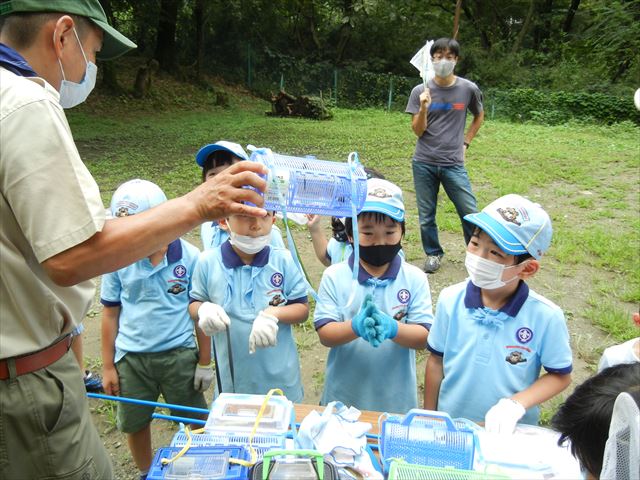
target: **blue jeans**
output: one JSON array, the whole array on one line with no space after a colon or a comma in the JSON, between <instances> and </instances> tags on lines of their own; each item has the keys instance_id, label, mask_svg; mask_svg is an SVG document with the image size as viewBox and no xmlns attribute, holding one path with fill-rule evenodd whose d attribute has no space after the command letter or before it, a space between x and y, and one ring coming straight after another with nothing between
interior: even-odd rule
<instances>
[{"instance_id":1,"label":"blue jeans","mask_svg":"<svg viewBox=\"0 0 640 480\"><path fill-rule=\"evenodd\" d=\"M462 164L444 167L413 160L412 165L423 249L426 255L443 255L444 252L439 242L436 221L436 212L438 191L441 183L449 198L454 205L461 220L465 242L465 246L469 241L473 230L473 226L462 220L465 215L477 212L477 206L476 199L472 191L467 171Z\"/></svg>"}]
</instances>

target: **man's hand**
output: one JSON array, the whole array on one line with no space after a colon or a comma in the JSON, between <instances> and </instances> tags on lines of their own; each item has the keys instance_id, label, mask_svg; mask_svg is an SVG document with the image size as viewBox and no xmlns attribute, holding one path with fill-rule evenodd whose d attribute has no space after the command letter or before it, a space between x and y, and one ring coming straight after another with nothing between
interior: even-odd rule
<instances>
[{"instance_id":1,"label":"man's hand","mask_svg":"<svg viewBox=\"0 0 640 480\"><path fill-rule=\"evenodd\" d=\"M230 324L230 320L223 307L217 304L209 302L203 302L198 309L198 326L207 336L212 336L226 329Z\"/></svg>"},{"instance_id":2,"label":"man's hand","mask_svg":"<svg viewBox=\"0 0 640 480\"><path fill-rule=\"evenodd\" d=\"M115 365L110 367L104 367L102 374L102 383L105 394L115 396L119 396L120 392L119 381L119 377Z\"/></svg>"},{"instance_id":3,"label":"man's hand","mask_svg":"<svg viewBox=\"0 0 640 480\"><path fill-rule=\"evenodd\" d=\"M203 183L187 195L191 197L202 220L216 220L233 214L237 214L258 217L265 217L266 211L261 207L264 203L264 197L251 188L242 187L252 187L263 193L266 188L266 181L258 175L268 174L266 167L259 162L247 161L242 161L231 166ZM257 206L249 206L243 202L250 202Z\"/></svg>"},{"instance_id":4,"label":"man's hand","mask_svg":"<svg viewBox=\"0 0 640 480\"><path fill-rule=\"evenodd\" d=\"M431 101L430 90L427 88L421 93L419 97L420 103L420 110L424 111L426 112L431 103Z\"/></svg>"},{"instance_id":5,"label":"man's hand","mask_svg":"<svg viewBox=\"0 0 640 480\"><path fill-rule=\"evenodd\" d=\"M213 381L214 377L214 372L211 365L201 365L197 364L196 369L194 375L194 383L193 385L195 390L201 392L205 392L210 386Z\"/></svg>"}]
</instances>

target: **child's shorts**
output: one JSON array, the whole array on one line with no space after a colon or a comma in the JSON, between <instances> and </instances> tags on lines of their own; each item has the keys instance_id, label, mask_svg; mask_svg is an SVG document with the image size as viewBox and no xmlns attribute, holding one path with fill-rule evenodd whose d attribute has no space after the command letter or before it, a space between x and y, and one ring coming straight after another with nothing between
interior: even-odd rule
<instances>
[{"instance_id":1,"label":"child's shorts","mask_svg":"<svg viewBox=\"0 0 640 480\"><path fill-rule=\"evenodd\" d=\"M201 408L207 408L204 394L195 390L193 386L194 375L198 359L198 350L194 348L181 348L166 351L149 353L128 353L116 363L119 379L121 396L140 400L157 401L161 393L166 403ZM135 433L147 426L151 421L155 407L119 402L117 418L119 429L125 433ZM206 419L206 414L191 413L181 410L171 410L172 415L185 417Z\"/></svg>"}]
</instances>

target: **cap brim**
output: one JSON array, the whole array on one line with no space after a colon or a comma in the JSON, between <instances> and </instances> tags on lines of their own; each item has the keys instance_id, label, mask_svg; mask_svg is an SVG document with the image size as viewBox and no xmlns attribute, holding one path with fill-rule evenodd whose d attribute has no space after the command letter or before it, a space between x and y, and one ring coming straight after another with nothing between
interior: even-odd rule
<instances>
[{"instance_id":1,"label":"cap brim","mask_svg":"<svg viewBox=\"0 0 640 480\"><path fill-rule=\"evenodd\" d=\"M362 208L361 213L366 212L375 212L384 214L390 217L396 221L401 222L404 220L404 211L398 208L391 208L388 204L380 202L366 202Z\"/></svg>"},{"instance_id":2,"label":"cap brim","mask_svg":"<svg viewBox=\"0 0 640 480\"><path fill-rule=\"evenodd\" d=\"M136 44L107 23L92 18L88 18L94 23L104 32L103 46L96 56L100 60L110 60L118 57L133 49L137 48Z\"/></svg>"},{"instance_id":3,"label":"cap brim","mask_svg":"<svg viewBox=\"0 0 640 480\"><path fill-rule=\"evenodd\" d=\"M469 214L464 217L464 220L481 228L485 233L489 235L496 244L505 252L512 255L519 255L528 253L526 249L518 239L514 236L500 223L484 212Z\"/></svg>"}]
</instances>

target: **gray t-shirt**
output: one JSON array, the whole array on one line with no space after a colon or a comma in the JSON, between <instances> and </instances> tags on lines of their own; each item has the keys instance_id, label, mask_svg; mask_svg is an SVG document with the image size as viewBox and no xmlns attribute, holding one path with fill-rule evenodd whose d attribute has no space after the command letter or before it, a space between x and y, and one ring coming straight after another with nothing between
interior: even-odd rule
<instances>
[{"instance_id":1,"label":"gray t-shirt","mask_svg":"<svg viewBox=\"0 0 640 480\"><path fill-rule=\"evenodd\" d=\"M440 87L431 79L429 86L432 102L429 107L427 118L427 128L417 142L414 156L414 160L441 166L450 166L456 164L462 164L464 160L464 132L467 110L471 111L474 116L480 114L483 110L483 100L482 93L475 83L457 76L455 83L448 87ZM419 95L424 91L424 85L420 84L412 89L405 112L413 115L419 112L420 105Z\"/></svg>"}]
</instances>

